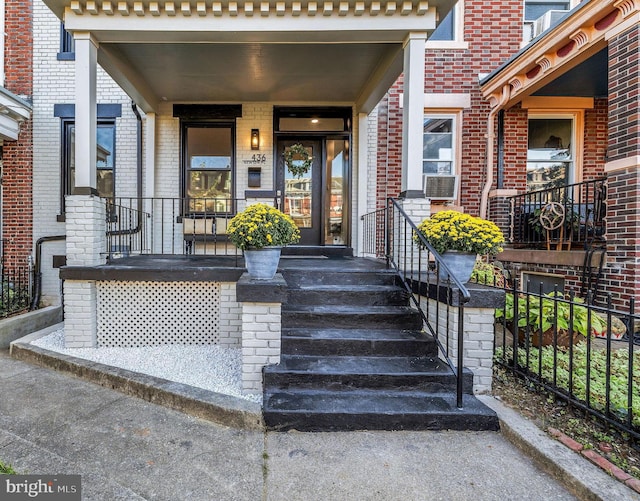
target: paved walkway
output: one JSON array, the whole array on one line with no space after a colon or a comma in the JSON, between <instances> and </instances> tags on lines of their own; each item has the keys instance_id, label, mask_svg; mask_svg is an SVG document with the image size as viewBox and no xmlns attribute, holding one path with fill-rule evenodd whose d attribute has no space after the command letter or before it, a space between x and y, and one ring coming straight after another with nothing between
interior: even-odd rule
<instances>
[{"instance_id":1,"label":"paved walkway","mask_svg":"<svg viewBox=\"0 0 640 501\"><path fill-rule=\"evenodd\" d=\"M0 458L21 473L54 474L81 474L83 499L90 500L280 500L385 500L566 500L575 498L556 481L538 468L499 432L366 432L342 433L265 433L227 428L125 395L67 375L14 360L3 349L0 353Z\"/></svg>"}]
</instances>

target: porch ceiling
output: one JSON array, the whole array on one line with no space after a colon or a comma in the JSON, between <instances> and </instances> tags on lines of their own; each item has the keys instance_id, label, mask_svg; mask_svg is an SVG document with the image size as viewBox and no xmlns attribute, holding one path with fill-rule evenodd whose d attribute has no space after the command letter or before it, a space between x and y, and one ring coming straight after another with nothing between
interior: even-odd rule
<instances>
[{"instance_id":1,"label":"porch ceiling","mask_svg":"<svg viewBox=\"0 0 640 501\"><path fill-rule=\"evenodd\" d=\"M240 102L244 101L315 102L355 102L380 61L393 60L401 51L400 44L264 44L258 43L236 44L162 44L118 43L104 45L103 49L112 57L127 64L150 86L153 94L162 100L179 102L210 101ZM397 65L396 78L402 66Z\"/></svg>"},{"instance_id":2,"label":"porch ceiling","mask_svg":"<svg viewBox=\"0 0 640 501\"><path fill-rule=\"evenodd\" d=\"M64 21L66 29L72 33L89 33L98 46L98 61L111 77L146 111L155 111L160 102L232 102L265 101L285 103L318 103L353 104L360 111L369 112L403 71L403 44L411 32L430 34L455 4L455 0L381 0L345 1L249 0L240 2L227 0L149 1L43 0Z\"/></svg>"}]
</instances>

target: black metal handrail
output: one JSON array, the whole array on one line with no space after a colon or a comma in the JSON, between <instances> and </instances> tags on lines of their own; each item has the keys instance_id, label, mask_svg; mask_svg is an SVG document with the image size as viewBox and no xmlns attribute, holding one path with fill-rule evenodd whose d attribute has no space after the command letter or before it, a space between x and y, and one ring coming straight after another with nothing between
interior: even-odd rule
<instances>
[{"instance_id":1,"label":"black metal handrail","mask_svg":"<svg viewBox=\"0 0 640 501\"><path fill-rule=\"evenodd\" d=\"M546 246L550 249L553 244L559 249L565 246L568 250L573 245L587 246L589 242L602 238L605 232L606 198L607 189L606 178L598 178L592 180L529 192L511 197L509 242L515 245L532 246Z\"/></svg>"},{"instance_id":2,"label":"black metal handrail","mask_svg":"<svg viewBox=\"0 0 640 501\"><path fill-rule=\"evenodd\" d=\"M463 406L464 336L464 306L470 299L470 293L453 273L442 259L441 255L435 250L418 230L415 224L395 199L388 198L386 211L385 252L388 265L397 271L414 305L420 313L424 324L434 338L440 352L456 377L456 399L459 409ZM458 308L457 314L456 363L452 362L450 355L453 347L449 344L450 318L450 311L453 306ZM446 332L446 346L439 339L441 332ZM429 298L435 299L435 313L429 302ZM421 297L427 299L423 304ZM439 276L447 276L444 280ZM445 320L443 327L442 316Z\"/></svg>"}]
</instances>

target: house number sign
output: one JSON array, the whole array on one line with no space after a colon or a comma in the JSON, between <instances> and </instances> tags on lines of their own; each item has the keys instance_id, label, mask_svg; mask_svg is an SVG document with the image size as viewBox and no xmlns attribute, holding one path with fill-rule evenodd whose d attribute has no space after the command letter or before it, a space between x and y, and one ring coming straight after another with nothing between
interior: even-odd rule
<instances>
[{"instance_id":1,"label":"house number sign","mask_svg":"<svg viewBox=\"0 0 640 501\"><path fill-rule=\"evenodd\" d=\"M261 154L257 153L259 154L253 154L250 159L244 159L243 162L246 165L257 165L266 164L266 154Z\"/></svg>"}]
</instances>

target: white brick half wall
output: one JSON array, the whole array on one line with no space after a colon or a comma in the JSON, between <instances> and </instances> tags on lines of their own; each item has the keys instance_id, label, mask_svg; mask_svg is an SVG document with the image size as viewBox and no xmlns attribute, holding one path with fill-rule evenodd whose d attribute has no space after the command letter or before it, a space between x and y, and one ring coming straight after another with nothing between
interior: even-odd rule
<instances>
[{"instance_id":1,"label":"white brick half wall","mask_svg":"<svg viewBox=\"0 0 640 501\"><path fill-rule=\"evenodd\" d=\"M477 394L490 393L492 381L494 321L495 308L481 308L467 307L464 309L463 366L473 371L473 391ZM448 314L446 305L441 303L439 309L435 300L428 300L421 298L421 308L428 313L430 323L436 326L436 314L438 310L439 320L439 329L438 336L443 346L449 346L451 360L456 363L458 351L458 307L449 307Z\"/></svg>"},{"instance_id":2,"label":"white brick half wall","mask_svg":"<svg viewBox=\"0 0 640 501\"><path fill-rule=\"evenodd\" d=\"M281 303L264 303L242 302L242 383L244 392L258 394L262 392L262 370L265 365L276 364L280 363L281 339Z\"/></svg>"}]
</instances>

